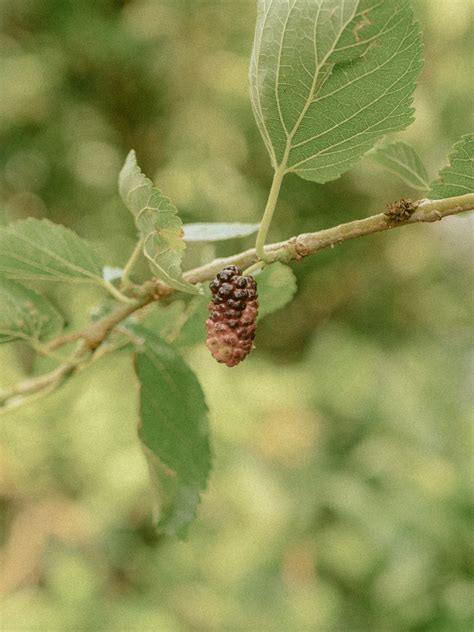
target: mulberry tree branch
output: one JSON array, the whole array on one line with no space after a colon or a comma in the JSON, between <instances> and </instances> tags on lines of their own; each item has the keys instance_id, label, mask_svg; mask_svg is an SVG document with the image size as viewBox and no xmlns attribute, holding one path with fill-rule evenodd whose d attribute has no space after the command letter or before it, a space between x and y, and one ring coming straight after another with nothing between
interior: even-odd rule
<instances>
[{"instance_id":1,"label":"mulberry tree branch","mask_svg":"<svg viewBox=\"0 0 474 632\"><path fill-rule=\"evenodd\" d=\"M301 234L284 241L265 246L265 260L270 261L283 261L300 260L323 249L348 240L412 224L439 221L445 217L474 209L474 192L465 195L438 200L423 199L416 202L400 200L391 204L387 211L362 219L349 222L317 232ZM18 406L40 392L48 392L52 390L73 374L104 354L95 353L117 326L134 312L155 301L177 291L156 280L150 280L135 289L136 300L128 304L121 304L116 310L81 330L63 335L51 341L48 345L49 350L56 349L75 341L81 341L73 355L49 373L31 378L4 391L0 391L0 412ZM218 259L189 271L184 276L187 281L193 283L205 282L213 278L224 266L232 264L247 268L260 260L254 248L232 256Z\"/></svg>"},{"instance_id":2,"label":"mulberry tree branch","mask_svg":"<svg viewBox=\"0 0 474 632\"><path fill-rule=\"evenodd\" d=\"M283 261L299 260L318 251L351 239L411 224L438 221L445 217L474 209L474 192L465 195L438 200L431 200L425 199L409 204L409 208L405 209L406 201L401 200L391 205L387 211L360 220L356 220L316 232L301 234L284 241L265 246L265 252L271 259ZM250 249L244 252L229 257L217 259L185 274L186 280L192 283L202 282L212 279L218 271L227 265L233 264L242 267L247 267L257 262L258 258L255 249Z\"/></svg>"}]
</instances>

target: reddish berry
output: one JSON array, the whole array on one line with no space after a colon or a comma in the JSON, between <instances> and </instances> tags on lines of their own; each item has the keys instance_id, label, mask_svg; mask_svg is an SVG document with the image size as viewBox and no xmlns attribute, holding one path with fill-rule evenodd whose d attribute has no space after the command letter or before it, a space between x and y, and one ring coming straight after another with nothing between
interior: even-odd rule
<instances>
[{"instance_id":1,"label":"reddish berry","mask_svg":"<svg viewBox=\"0 0 474 632\"><path fill-rule=\"evenodd\" d=\"M250 353L255 335L258 306L258 300L255 280L252 276L242 277L242 270L236 266L228 266L217 274L215 279L210 283L212 298L209 304L209 318L206 322L208 332L207 345L211 353L216 360L230 367L235 366Z\"/></svg>"}]
</instances>

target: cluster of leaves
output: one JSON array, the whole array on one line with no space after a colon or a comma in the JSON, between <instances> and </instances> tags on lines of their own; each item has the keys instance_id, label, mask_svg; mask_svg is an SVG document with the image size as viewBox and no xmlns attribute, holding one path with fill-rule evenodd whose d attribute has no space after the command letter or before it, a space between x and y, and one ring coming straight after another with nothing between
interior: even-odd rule
<instances>
[{"instance_id":1,"label":"cluster of leaves","mask_svg":"<svg viewBox=\"0 0 474 632\"><path fill-rule=\"evenodd\" d=\"M134 342L136 372L140 385L139 434L150 469L153 488L156 492L156 516L161 530L171 534L184 534L199 502L199 493L205 486L210 470L210 452L205 397L195 375L178 352L204 340L208 295L204 288L191 285L184 280L180 264L186 240L193 241L213 241L246 236L258 229L258 224L182 224L174 205L141 173L132 150L118 179L120 193L135 218L139 238L143 240L143 254L149 260L151 272L175 289L195 295L191 301L175 300L169 306L155 305L139 326L133 319L126 325ZM110 270L92 244L65 227L48 221L30 218L0 229L0 297L2 301L0 320L0 342L23 341L42 352L48 353L47 342L62 332L64 320L51 301L28 286L41 287L41 282L91 283L107 291L118 300L127 298L110 279ZM296 289L295 277L289 267L278 264L259 275L263 316L280 308L291 299Z\"/></svg>"},{"instance_id":2,"label":"cluster of leaves","mask_svg":"<svg viewBox=\"0 0 474 632\"><path fill-rule=\"evenodd\" d=\"M421 37L408 2L379 2L375 0L274 1L260 0L250 71L250 91L253 110L275 171L281 174L294 173L306 179L322 183L339 177L388 133L404 129L414 118L411 103L417 76L421 68ZM252 234L259 228L259 224L182 224L177 208L141 171L132 150L119 176L119 194L134 218L142 250L152 274L176 290L193 296L188 300L177 300L166 306L156 305L140 324L132 319L126 325L133 344L137 377L140 385L139 408L139 432L158 499L157 520L161 531L183 535L195 512L210 471L209 429L204 395L193 372L178 352L202 339L207 297L204 289L187 282L181 265L187 241L213 241ZM43 346L63 328L63 320L55 307L30 287L46 281L96 284L118 300L133 301L121 284L110 279L105 263L90 244L65 227L43 220L27 219L0 230L0 295L2 299L0 341L27 340L36 348ZM474 136L466 136L455 146L449 164L430 188L424 166L411 146L398 142L374 150L373 158L433 199L454 196L473 191ZM277 263L258 274L261 318L282 307L291 299L296 289L295 278L290 268Z\"/></svg>"}]
</instances>

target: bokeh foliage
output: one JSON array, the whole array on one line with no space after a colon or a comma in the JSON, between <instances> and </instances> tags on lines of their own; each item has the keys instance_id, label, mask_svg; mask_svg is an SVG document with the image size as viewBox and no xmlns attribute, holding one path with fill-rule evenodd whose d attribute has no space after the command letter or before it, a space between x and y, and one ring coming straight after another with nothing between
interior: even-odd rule
<instances>
[{"instance_id":1,"label":"bokeh foliage","mask_svg":"<svg viewBox=\"0 0 474 632\"><path fill-rule=\"evenodd\" d=\"M413 226L347 243L292 266L300 286L292 304L259 322L257 349L245 363L230 371L213 363L203 346L185 345L187 358L204 386L211 414L215 465L210 485L185 544L155 535L151 526L146 466L136 440L136 388L128 357L106 358L55 394L1 420L0 437L2 535L0 586L4 593L0 622L7 630L165 630L314 630L321 632L468 631L472 614L468 517L472 444L468 426L470 395L468 363L472 242L469 217L453 217L435 226ZM255 18L254 0L140 0L67 3L56 0L0 1L0 223L32 216L60 222L96 242L108 262L122 266L136 239L132 219L118 197L117 176L126 153L134 146L142 166L180 210L183 221L258 221L272 175L267 155L254 122L248 97L247 72ZM426 65L416 95L417 120L401 137L416 147L433 178L453 143L472 128L470 56L472 52L472 4L463 0L417 1L413 3L424 33ZM374 213L395 197L417 194L366 159L344 178L323 186L287 177L270 236L278 239ZM49 287L44 291L71 325L83 325L101 299L98 290ZM0 350L1 386L49 367L20 344ZM184 263L187 267L247 245L240 241L189 245Z\"/></svg>"}]
</instances>

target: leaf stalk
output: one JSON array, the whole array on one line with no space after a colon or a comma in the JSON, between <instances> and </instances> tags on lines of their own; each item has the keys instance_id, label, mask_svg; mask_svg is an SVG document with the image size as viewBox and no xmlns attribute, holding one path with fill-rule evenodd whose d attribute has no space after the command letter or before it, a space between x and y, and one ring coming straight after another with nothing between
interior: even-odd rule
<instances>
[{"instance_id":1,"label":"leaf stalk","mask_svg":"<svg viewBox=\"0 0 474 632\"><path fill-rule=\"evenodd\" d=\"M268 232L273 216L274 211L277 203L282 183L285 173L285 169L281 164L275 171L267 202L256 239L256 251L257 255L262 261L266 261L267 259L264 248Z\"/></svg>"},{"instance_id":2,"label":"leaf stalk","mask_svg":"<svg viewBox=\"0 0 474 632\"><path fill-rule=\"evenodd\" d=\"M143 252L144 240L143 238L138 240L123 270L121 281L121 289L123 290L127 288L131 285L130 276L131 273Z\"/></svg>"},{"instance_id":3,"label":"leaf stalk","mask_svg":"<svg viewBox=\"0 0 474 632\"><path fill-rule=\"evenodd\" d=\"M118 289L109 281L105 279L101 279L101 284L114 298L120 302L128 305L132 305L136 303L136 299L128 297L124 294Z\"/></svg>"}]
</instances>

